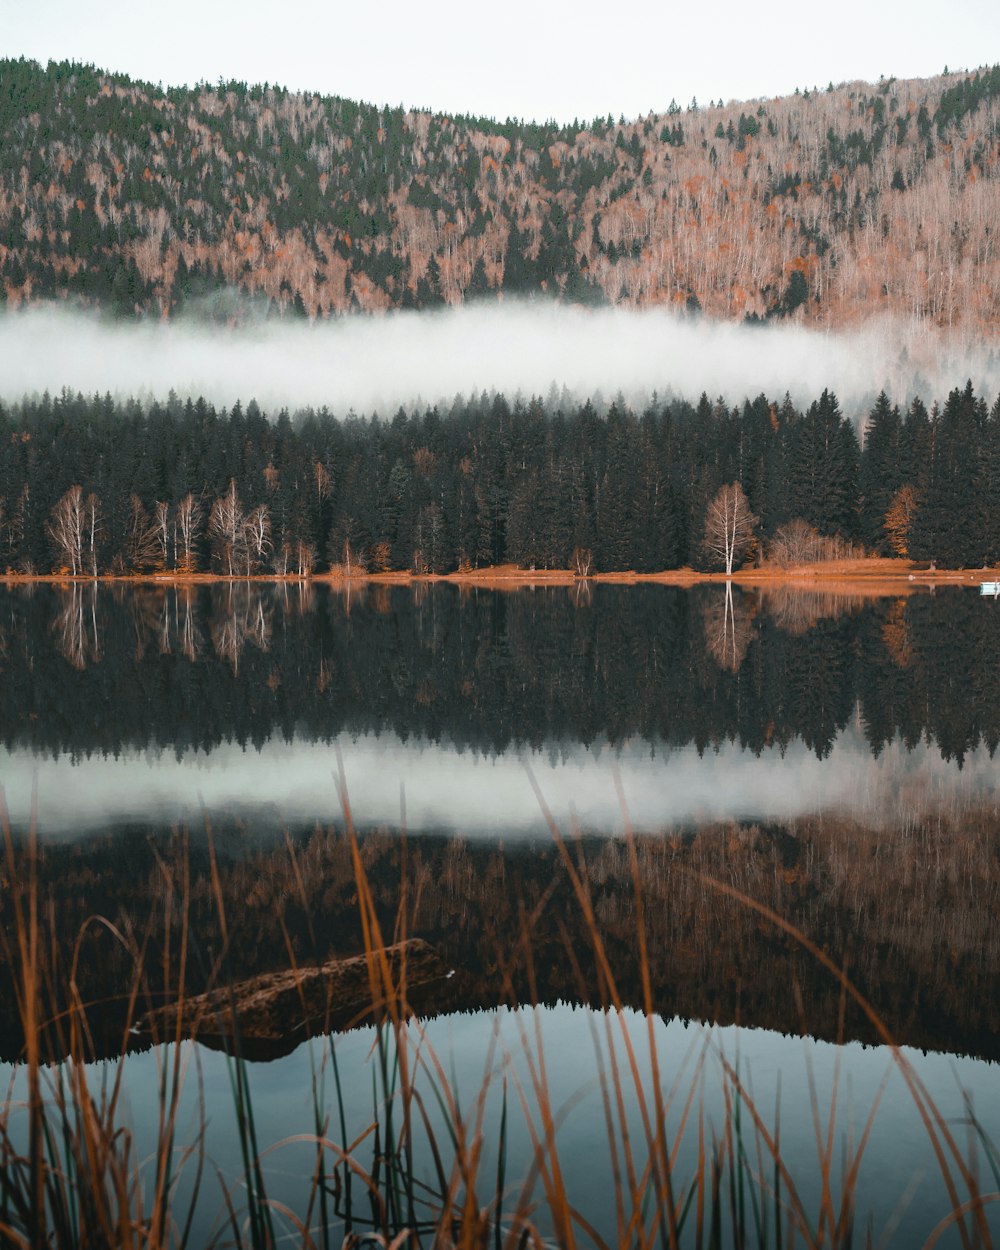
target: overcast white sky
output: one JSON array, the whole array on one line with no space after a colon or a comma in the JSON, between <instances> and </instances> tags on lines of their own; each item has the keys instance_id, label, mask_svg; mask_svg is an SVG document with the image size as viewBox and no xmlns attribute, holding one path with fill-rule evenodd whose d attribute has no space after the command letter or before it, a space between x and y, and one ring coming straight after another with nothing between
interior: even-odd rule
<instances>
[{"instance_id":1,"label":"overcast white sky","mask_svg":"<svg viewBox=\"0 0 1000 1250\"><path fill-rule=\"evenodd\" d=\"M732 0L679 6L645 0L624 7L586 0L511 0L495 7L443 0L427 5L388 0L375 4L293 0L220 4L215 0L92 0L0 0L0 51L9 56L82 60L169 85L221 78L270 82L372 101L488 115L590 119L599 114L635 116L665 110L671 100L744 99L788 93L796 87L889 76L923 76L1000 61L1000 4L995 0L953 0L946 7L928 0L843 0L835 5L808 5L799 0Z\"/></svg>"}]
</instances>

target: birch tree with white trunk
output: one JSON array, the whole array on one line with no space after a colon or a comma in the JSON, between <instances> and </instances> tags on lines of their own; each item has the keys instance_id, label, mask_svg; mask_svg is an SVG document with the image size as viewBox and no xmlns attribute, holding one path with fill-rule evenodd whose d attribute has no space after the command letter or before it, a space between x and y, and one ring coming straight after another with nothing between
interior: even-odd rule
<instances>
[{"instance_id":1,"label":"birch tree with white trunk","mask_svg":"<svg viewBox=\"0 0 1000 1250\"><path fill-rule=\"evenodd\" d=\"M174 562L176 570L189 574L196 570L196 548L203 517L203 510L201 504L189 491L176 506L174 524Z\"/></svg>"},{"instance_id":2,"label":"birch tree with white trunk","mask_svg":"<svg viewBox=\"0 0 1000 1250\"><path fill-rule=\"evenodd\" d=\"M92 578L98 578L98 564L99 544L104 534L104 528L100 501L95 492L90 492L83 505L83 521L84 551L82 555L85 559Z\"/></svg>"},{"instance_id":3,"label":"birch tree with white trunk","mask_svg":"<svg viewBox=\"0 0 1000 1250\"><path fill-rule=\"evenodd\" d=\"M70 487L54 506L45 529L57 560L75 577L82 571L85 528L85 508L82 488L78 484Z\"/></svg>"},{"instance_id":4,"label":"birch tree with white trunk","mask_svg":"<svg viewBox=\"0 0 1000 1250\"><path fill-rule=\"evenodd\" d=\"M231 480L225 494L214 501L209 517L208 530L219 564L229 577L235 576L241 553L241 541L244 536L245 518L234 479Z\"/></svg>"},{"instance_id":5,"label":"birch tree with white trunk","mask_svg":"<svg viewBox=\"0 0 1000 1250\"><path fill-rule=\"evenodd\" d=\"M735 564L742 561L754 541L754 529L758 520L751 511L745 492L738 481L721 487L709 504L707 510L703 546L706 553L712 558L723 564L727 577L731 576Z\"/></svg>"},{"instance_id":6,"label":"birch tree with white trunk","mask_svg":"<svg viewBox=\"0 0 1000 1250\"><path fill-rule=\"evenodd\" d=\"M270 515L266 505L260 504L245 517L243 524L243 541L247 577L263 563L272 548Z\"/></svg>"}]
</instances>

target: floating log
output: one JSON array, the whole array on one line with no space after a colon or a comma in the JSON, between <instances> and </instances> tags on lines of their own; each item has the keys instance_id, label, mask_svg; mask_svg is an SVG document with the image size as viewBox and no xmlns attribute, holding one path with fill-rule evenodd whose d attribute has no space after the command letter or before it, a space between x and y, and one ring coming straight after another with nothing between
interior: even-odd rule
<instances>
[{"instance_id":1,"label":"floating log","mask_svg":"<svg viewBox=\"0 0 1000 1250\"><path fill-rule=\"evenodd\" d=\"M156 1008L141 1018L135 1031L147 1041L169 1041L177 1037L194 1038L211 1047L237 1048L249 1058L267 1058L289 1051L305 1037L370 1021L386 1010L389 984L398 1003L404 978L407 990L445 978L446 970L438 953L425 940L414 938L370 953L286 971L263 974Z\"/></svg>"}]
</instances>

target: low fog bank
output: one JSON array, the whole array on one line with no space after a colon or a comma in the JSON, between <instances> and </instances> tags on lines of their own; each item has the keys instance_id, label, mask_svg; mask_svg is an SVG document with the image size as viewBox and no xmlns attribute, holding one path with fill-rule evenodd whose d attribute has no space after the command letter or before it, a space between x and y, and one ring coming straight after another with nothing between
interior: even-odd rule
<instances>
[{"instance_id":1,"label":"low fog bank","mask_svg":"<svg viewBox=\"0 0 1000 1250\"><path fill-rule=\"evenodd\" d=\"M393 734L339 735L354 818L363 825L399 826L401 785L405 790L408 828L483 837L548 836L525 766L530 766L554 814L567 831L572 811L586 831L620 835L624 825L614 777L617 767L634 827L652 832L713 822L792 820L822 812L839 813L891 831L907 819L943 812L954 814L969 804L995 800L996 768L985 746L969 754L962 767L923 741L911 751L896 741L874 759L857 723L839 733L828 756L821 761L801 741L757 755L730 742L702 755L694 745L669 751L642 741L620 748L555 745L543 752L513 749L493 758L419 740L405 742ZM340 820L340 810L330 777L336 766L333 744L273 738L254 752L230 745L182 756L133 752L117 757L43 759L26 750L0 751L0 772L14 829L24 830L34 809L42 835L65 836L132 821L202 826L204 810L241 813L255 826L266 815L274 825Z\"/></svg>"},{"instance_id":2,"label":"low fog bank","mask_svg":"<svg viewBox=\"0 0 1000 1250\"><path fill-rule=\"evenodd\" d=\"M763 392L776 399L788 391L797 403L811 402L826 386L835 390L846 413L859 416L883 386L901 403L914 394L941 398L971 377L978 392L992 398L1000 389L1000 359L980 344L967 346L925 326L883 321L838 334L787 325L758 327L683 317L663 310L587 310L555 304L507 302L503 304L312 323L251 318L230 329L191 319L169 322L116 322L54 306L0 314L0 398L9 402L31 395L63 390L164 399L171 389L183 397L201 395L219 406L255 398L267 410L326 406L339 417L350 411L389 415L401 406L452 400L455 395L497 390L509 395L546 395L554 384L578 397L623 395L641 404L653 392L696 400L703 391L735 403Z\"/></svg>"}]
</instances>

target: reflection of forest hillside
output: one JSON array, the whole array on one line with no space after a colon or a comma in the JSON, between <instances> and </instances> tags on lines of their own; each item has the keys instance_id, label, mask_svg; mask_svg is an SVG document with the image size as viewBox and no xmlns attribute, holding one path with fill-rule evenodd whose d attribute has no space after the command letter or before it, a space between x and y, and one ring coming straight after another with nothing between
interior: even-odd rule
<instances>
[{"instance_id":1,"label":"reflection of forest hillside","mask_svg":"<svg viewBox=\"0 0 1000 1250\"><path fill-rule=\"evenodd\" d=\"M949 760L1000 741L1000 704L983 681L1000 649L998 605L957 590L887 600L733 591L730 603L720 585L687 591L661 586L537 589L508 594L443 586L375 586L339 592L323 587L241 584L106 589L81 585L6 592L0 601L0 739L5 746L83 755L152 747L209 749L227 741L253 745L294 733L325 742L341 732L393 732L492 753L516 744L619 742L636 737L704 749L730 740L754 752L800 739L822 758L860 706L866 736L875 753L897 738L909 744L932 738Z\"/></svg>"},{"instance_id":2,"label":"reflection of forest hillside","mask_svg":"<svg viewBox=\"0 0 1000 1250\"><path fill-rule=\"evenodd\" d=\"M914 818L886 833L830 817L767 827L713 826L687 838L644 838L637 845L637 863L648 930L653 1005L660 1014L837 1037L840 986L794 941L745 904L712 888L709 877L774 909L843 964L901 1043L1000 1059L1000 818L992 807L966 811L959 820ZM360 853L386 934L392 941L405 873L411 933L431 942L457 972L438 1008L488 1007L511 998L565 999L608 1000L608 989L598 982L593 946L556 845L549 842L513 848L434 837L401 840L392 833L364 834ZM287 965L288 942L300 962L353 954L361 943L349 842L341 831L318 828L293 840L294 860L287 846L265 848L237 830L216 829L223 896L231 937L226 968L236 980ZM189 913L193 937L188 989L199 991L221 942L204 843L136 835L44 849L39 870L46 922L58 926L58 946L65 954L89 915L102 914L124 933L150 931L145 984L156 1002L166 906L175 945L181 922L180 861L192 868ZM626 843L588 840L570 848L574 861L585 862L583 876L623 1002L642 1006L635 900ZM106 929L90 926L78 965L85 998L109 1001L129 983L130 959ZM18 1047L11 992L1 992L3 1050ZM873 1042L874 1030L848 1002L843 1035Z\"/></svg>"}]
</instances>

